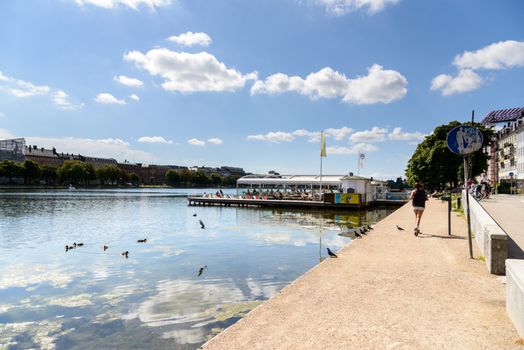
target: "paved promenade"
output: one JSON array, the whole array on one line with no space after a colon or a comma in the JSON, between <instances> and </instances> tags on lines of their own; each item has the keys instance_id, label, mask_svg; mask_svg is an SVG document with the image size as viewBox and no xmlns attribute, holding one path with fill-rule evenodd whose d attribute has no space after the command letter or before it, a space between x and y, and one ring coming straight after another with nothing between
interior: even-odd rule
<instances>
[{"instance_id":1,"label":"paved promenade","mask_svg":"<svg viewBox=\"0 0 524 350\"><path fill-rule=\"evenodd\" d=\"M206 349L417 349L524 349L515 343L519 336L505 313L505 286L501 278L489 274L483 261L469 259L465 220L453 214L453 237L447 237L447 204L436 200L430 200L422 221L422 235L416 238L412 232L414 219L411 207L406 205L376 225L374 230L365 238L356 240L339 252L339 258L326 260L311 270L235 324L204 345ZM407 230L397 231L397 224Z\"/></svg>"},{"instance_id":2,"label":"paved promenade","mask_svg":"<svg viewBox=\"0 0 524 350\"><path fill-rule=\"evenodd\" d=\"M491 198L483 200L479 202L482 206L506 233L509 237L508 242L508 258L524 259L524 196L499 194L491 196Z\"/></svg>"}]
</instances>

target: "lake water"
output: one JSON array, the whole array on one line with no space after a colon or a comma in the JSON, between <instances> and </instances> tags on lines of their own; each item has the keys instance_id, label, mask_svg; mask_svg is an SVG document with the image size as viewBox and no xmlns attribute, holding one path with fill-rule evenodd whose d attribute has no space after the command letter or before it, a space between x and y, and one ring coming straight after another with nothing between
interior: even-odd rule
<instances>
[{"instance_id":1,"label":"lake water","mask_svg":"<svg viewBox=\"0 0 524 350\"><path fill-rule=\"evenodd\" d=\"M330 212L211 207L188 207L186 198L178 196L187 190L156 190L74 191L0 191L0 349L195 349L221 330L234 323L253 308L269 298L327 256L325 246L335 251L351 242L351 238L339 235L351 227L375 223L395 209L380 209L358 212ZM84 246L66 251L64 246L82 242ZM205 223L205 229L200 228L199 219ZM125 251L130 252L127 258L120 254ZM138 239L145 239L147 243L137 243ZM206 190L192 190L194 194Z\"/></svg>"}]
</instances>

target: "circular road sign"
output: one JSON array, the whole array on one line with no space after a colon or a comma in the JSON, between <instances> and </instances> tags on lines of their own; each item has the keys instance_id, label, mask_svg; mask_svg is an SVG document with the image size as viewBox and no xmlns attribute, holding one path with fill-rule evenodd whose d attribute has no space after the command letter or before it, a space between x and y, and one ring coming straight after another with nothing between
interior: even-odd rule
<instances>
[{"instance_id":1,"label":"circular road sign","mask_svg":"<svg viewBox=\"0 0 524 350\"><path fill-rule=\"evenodd\" d=\"M476 128L471 126L466 125L462 125L454 128L448 133L447 138L447 145L450 150L455 153L462 155L473 153L479 150L482 146L483 140L483 136L481 132Z\"/></svg>"}]
</instances>

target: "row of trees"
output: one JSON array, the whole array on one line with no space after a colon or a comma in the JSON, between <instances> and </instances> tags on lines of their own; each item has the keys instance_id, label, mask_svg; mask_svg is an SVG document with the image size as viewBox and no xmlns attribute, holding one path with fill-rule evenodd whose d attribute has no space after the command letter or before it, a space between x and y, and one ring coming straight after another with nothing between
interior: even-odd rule
<instances>
[{"instance_id":1,"label":"row of trees","mask_svg":"<svg viewBox=\"0 0 524 350\"><path fill-rule=\"evenodd\" d=\"M41 165L31 160L27 160L23 163L7 160L0 162L0 177L7 177L10 183L16 178L22 178L25 184L30 184L42 181L46 184L68 183L73 184L83 184L87 185L96 181L103 185L117 185L131 182L136 185L139 183L139 176L134 173L130 174L114 165L106 165L96 170L91 164L76 160L70 160L64 161L60 167L55 167L48 165Z\"/></svg>"},{"instance_id":2,"label":"row of trees","mask_svg":"<svg viewBox=\"0 0 524 350\"><path fill-rule=\"evenodd\" d=\"M462 156L455 154L448 149L446 140L448 132L455 127L464 124L457 121L453 121L446 125L439 126L418 145L408 164L406 171L408 182L412 185L417 182L423 183L428 190L439 190L456 187L463 182L464 176L463 161ZM487 170L489 156L482 149L470 156L470 172L469 177L472 178L479 175ZM477 128L483 133L483 146L489 145L493 131L478 123L467 123Z\"/></svg>"},{"instance_id":3,"label":"row of trees","mask_svg":"<svg viewBox=\"0 0 524 350\"><path fill-rule=\"evenodd\" d=\"M402 191L403 190L410 187L409 182L408 184L407 179L402 179L402 177L397 177L396 180L387 180L388 187L391 189L397 189Z\"/></svg>"},{"instance_id":4,"label":"row of trees","mask_svg":"<svg viewBox=\"0 0 524 350\"><path fill-rule=\"evenodd\" d=\"M64 161L62 165L58 167L54 167L49 165L41 165L31 160L27 160L23 163L8 160L0 161L0 177L6 177L11 184L16 179L23 179L25 184L44 183L48 185L63 184L85 184L118 185L129 184L138 185L140 182L140 177L134 173L128 173L114 165L106 165L96 169L91 164L76 160L70 160ZM182 187L229 186L235 186L238 177L234 176L221 176L217 174L213 174L209 175L200 171L197 172L186 170L179 171L175 170L169 170L166 174L166 183L172 186Z\"/></svg>"},{"instance_id":5,"label":"row of trees","mask_svg":"<svg viewBox=\"0 0 524 350\"><path fill-rule=\"evenodd\" d=\"M223 176L216 174L211 174L209 175L203 172L199 171L194 171L184 170L180 171L174 170L168 170L166 174L166 183L172 186L189 187L196 186L200 187L211 186L223 186L228 187L236 185L237 176Z\"/></svg>"}]
</instances>

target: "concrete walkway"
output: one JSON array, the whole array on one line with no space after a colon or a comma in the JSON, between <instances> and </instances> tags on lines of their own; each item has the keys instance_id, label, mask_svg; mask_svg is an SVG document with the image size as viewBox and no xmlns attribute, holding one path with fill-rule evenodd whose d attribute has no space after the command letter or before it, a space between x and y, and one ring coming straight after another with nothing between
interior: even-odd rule
<instances>
[{"instance_id":1,"label":"concrete walkway","mask_svg":"<svg viewBox=\"0 0 524 350\"><path fill-rule=\"evenodd\" d=\"M422 221L422 236L416 237L412 233L414 217L410 205L406 205L376 225L374 230L365 238L356 240L339 252L339 258L326 260L311 270L235 324L222 332L202 347L206 349L417 349L524 349L514 342L519 338L505 311L505 287L501 278L490 275L482 261L469 259L465 220L453 214L453 232L457 236L447 237L447 204L436 200L430 200ZM407 229L403 232L396 229L397 224Z\"/></svg>"},{"instance_id":2,"label":"concrete walkway","mask_svg":"<svg viewBox=\"0 0 524 350\"><path fill-rule=\"evenodd\" d=\"M482 200L479 203L489 214L506 233L509 237L508 242L508 258L517 259L524 259L524 196L499 194L491 196L491 198Z\"/></svg>"}]
</instances>

